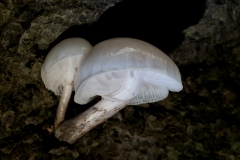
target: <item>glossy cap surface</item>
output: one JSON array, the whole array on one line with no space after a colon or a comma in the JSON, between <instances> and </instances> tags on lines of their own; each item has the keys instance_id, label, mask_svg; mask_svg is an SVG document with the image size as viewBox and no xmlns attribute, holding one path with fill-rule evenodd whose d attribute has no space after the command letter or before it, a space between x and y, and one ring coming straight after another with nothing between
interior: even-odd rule
<instances>
[{"instance_id":1,"label":"glossy cap surface","mask_svg":"<svg viewBox=\"0 0 240 160\"><path fill-rule=\"evenodd\" d=\"M182 90L181 76L178 68L174 62L163 52L149 43L140 40L129 38L114 38L102 42L93 47L93 48L86 56L80 66L76 74L74 82L74 86L76 93L74 99L76 103L83 104L88 103L91 97L98 95L111 100L124 100L131 99L130 104L138 104L158 101L166 98L168 94L168 90L176 92ZM135 85L135 89L130 91L129 95L125 94L119 94L118 89L123 89L130 90L130 85ZM116 94L120 95L125 95L126 98L116 97ZM111 95L115 94L115 96Z\"/></svg>"},{"instance_id":2,"label":"glossy cap surface","mask_svg":"<svg viewBox=\"0 0 240 160\"><path fill-rule=\"evenodd\" d=\"M54 92L56 96L57 95L60 95L62 91L62 87L61 85L65 82L70 83L73 81L76 71L76 70L79 66L82 59L84 55L90 51L92 47L90 43L84 39L80 38L70 38L62 41L51 49L46 58L42 66L41 71L41 76L46 88Z\"/></svg>"}]
</instances>

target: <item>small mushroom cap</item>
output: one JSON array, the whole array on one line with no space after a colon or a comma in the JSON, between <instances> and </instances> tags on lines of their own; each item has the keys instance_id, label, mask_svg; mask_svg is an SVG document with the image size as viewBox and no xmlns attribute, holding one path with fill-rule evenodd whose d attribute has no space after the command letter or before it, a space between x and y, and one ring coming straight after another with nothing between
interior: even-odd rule
<instances>
[{"instance_id":1,"label":"small mushroom cap","mask_svg":"<svg viewBox=\"0 0 240 160\"><path fill-rule=\"evenodd\" d=\"M71 84L74 78L76 71L79 66L82 59L84 55L90 51L92 47L90 43L84 39L80 38L70 38L62 41L51 49L46 58L42 66L41 71L41 76L46 88L52 91L57 95L61 95L62 89L62 84L66 82L67 83Z\"/></svg>"},{"instance_id":2,"label":"small mushroom cap","mask_svg":"<svg viewBox=\"0 0 240 160\"><path fill-rule=\"evenodd\" d=\"M91 97L98 95L111 100L120 100L122 101L131 99L129 104L133 105L158 101L166 98L168 94L168 90L177 92L183 89L181 80L181 76L178 68L174 62L165 54L161 50L146 42L140 40L129 38L114 38L102 42L93 47L93 48L84 59L79 68L76 74L74 82L74 86L76 93L74 99L76 103L83 104L88 103ZM117 90L123 88L130 91L128 95L126 93L122 94L117 93ZM112 95L116 93L124 97L117 97ZM135 90L131 90L130 86L135 86Z\"/></svg>"}]
</instances>

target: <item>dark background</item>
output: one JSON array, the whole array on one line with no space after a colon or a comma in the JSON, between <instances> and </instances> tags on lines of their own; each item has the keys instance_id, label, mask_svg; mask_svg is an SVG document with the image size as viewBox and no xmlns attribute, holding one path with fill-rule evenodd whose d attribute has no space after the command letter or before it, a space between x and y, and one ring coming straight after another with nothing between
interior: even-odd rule
<instances>
[{"instance_id":1,"label":"dark background","mask_svg":"<svg viewBox=\"0 0 240 160\"><path fill-rule=\"evenodd\" d=\"M66 38L73 37L81 37L86 39L93 45L110 38L119 37L129 37L139 39L150 43L156 46L160 49L165 52L169 52L176 48L179 44L180 45L184 38L182 31L188 27L197 24L200 19L203 15L205 7L205 0L181 0L183 1L175 0L156 0L148 1L126 0L121 3L116 4L114 7L109 9L102 15L98 21L90 25L73 26L63 33L50 48L52 47L60 41Z\"/></svg>"}]
</instances>

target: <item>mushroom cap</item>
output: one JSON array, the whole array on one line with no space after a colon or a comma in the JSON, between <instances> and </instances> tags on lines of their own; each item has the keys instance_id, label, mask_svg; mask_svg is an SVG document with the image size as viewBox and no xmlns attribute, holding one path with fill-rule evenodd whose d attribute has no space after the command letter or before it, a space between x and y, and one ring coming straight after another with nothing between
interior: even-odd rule
<instances>
[{"instance_id":1,"label":"mushroom cap","mask_svg":"<svg viewBox=\"0 0 240 160\"><path fill-rule=\"evenodd\" d=\"M102 42L93 47L91 51L85 56L84 60L77 71L74 82L74 87L76 92L74 99L76 103L83 104L87 104L92 96L99 95L113 101L131 99L129 104L134 105L158 101L166 98L168 94L168 90L177 92L183 89L181 80L181 76L178 68L174 62L163 52L154 46L146 42L140 40L129 38L114 38ZM123 98L119 98L108 96L117 93L116 89L122 88L129 89L131 88L125 84L135 85L136 91L137 94L127 95ZM136 78L133 80L126 80L127 77Z\"/></svg>"},{"instance_id":2,"label":"mushroom cap","mask_svg":"<svg viewBox=\"0 0 240 160\"><path fill-rule=\"evenodd\" d=\"M46 58L41 68L41 77L47 89L51 90L52 91L57 95L61 95L62 89L62 84L66 82L67 83L71 84L74 79L75 74L77 69L79 66L82 59L85 54L89 52L92 48L91 44L87 41L85 39L79 38L70 38L62 41L52 48L46 57Z\"/></svg>"}]
</instances>

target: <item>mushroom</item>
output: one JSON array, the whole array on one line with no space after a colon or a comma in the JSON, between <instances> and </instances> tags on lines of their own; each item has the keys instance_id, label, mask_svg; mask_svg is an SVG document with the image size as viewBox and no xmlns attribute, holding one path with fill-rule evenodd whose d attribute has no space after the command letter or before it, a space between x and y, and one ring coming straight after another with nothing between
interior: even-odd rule
<instances>
[{"instance_id":1,"label":"mushroom","mask_svg":"<svg viewBox=\"0 0 240 160\"><path fill-rule=\"evenodd\" d=\"M80 38L70 38L62 41L51 49L42 65L41 70L41 77L47 89L53 91L57 95L61 95L60 101L58 107L54 124L55 128L64 120L65 115L67 107L73 88L73 82L75 75L76 71L80 64L82 59L92 48L90 43L84 39Z\"/></svg>"},{"instance_id":2,"label":"mushroom","mask_svg":"<svg viewBox=\"0 0 240 160\"><path fill-rule=\"evenodd\" d=\"M61 124L59 126L55 132L55 136L62 141L66 141L71 144L75 142L79 138L94 127L108 119L127 105L136 105L144 103L156 102L165 98L168 96L169 90L177 92L183 89L181 80L181 76L178 68L174 62L165 54L161 50L146 42L140 40L129 38L116 38L104 41L98 44L86 55L77 72L74 82L75 93L74 100L76 103L85 104L89 102L91 98L97 95L101 96L102 100L89 109L74 118L65 121Z\"/></svg>"}]
</instances>

